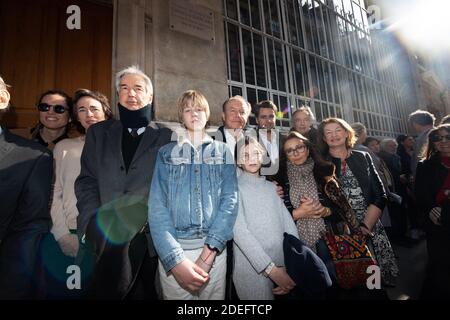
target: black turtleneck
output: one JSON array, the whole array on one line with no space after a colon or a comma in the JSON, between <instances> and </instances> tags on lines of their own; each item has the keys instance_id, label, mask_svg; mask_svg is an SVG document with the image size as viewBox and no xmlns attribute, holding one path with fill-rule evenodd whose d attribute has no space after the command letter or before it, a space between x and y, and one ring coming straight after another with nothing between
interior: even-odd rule
<instances>
[{"instance_id":1,"label":"black turtleneck","mask_svg":"<svg viewBox=\"0 0 450 320\"><path fill-rule=\"evenodd\" d=\"M126 108L119 103L118 106L120 116L120 120L125 128L138 128L147 127L151 120L151 108L152 110L151 104L149 104L140 109L136 110L130 110Z\"/></svg>"},{"instance_id":2,"label":"black turtleneck","mask_svg":"<svg viewBox=\"0 0 450 320\"><path fill-rule=\"evenodd\" d=\"M151 120L151 105L149 104L142 108L137 110L130 110L126 108L119 103L118 106L120 116L120 120L123 126L122 141L122 151L126 172L128 172L133 158L140 143L142 139L143 134L133 138L128 129L135 129L144 127L148 126Z\"/></svg>"}]
</instances>

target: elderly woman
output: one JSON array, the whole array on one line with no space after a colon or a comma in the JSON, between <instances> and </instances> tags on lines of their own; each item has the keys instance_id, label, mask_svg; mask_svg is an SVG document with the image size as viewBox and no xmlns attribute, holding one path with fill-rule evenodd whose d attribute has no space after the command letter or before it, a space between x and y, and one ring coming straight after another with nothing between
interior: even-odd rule
<instances>
[{"instance_id":1,"label":"elderly woman","mask_svg":"<svg viewBox=\"0 0 450 320\"><path fill-rule=\"evenodd\" d=\"M52 218L53 224L51 231L53 237L46 240L45 263L50 273L48 280L49 285L47 294L49 298L57 298L68 297L69 292L66 285L66 272L67 266L74 264L74 260L77 255L79 247L78 237L76 236L78 211L76 206L77 202L74 189L74 183L81 170L80 160L85 141L85 133L92 124L112 118L112 112L107 99L103 94L85 89L80 89L75 92L73 100L74 104L74 112L79 130L83 134L79 137L63 140L57 143L53 151L55 168L55 178L52 204L50 213ZM88 273L84 268L83 273Z\"/></svg>"},{"instance_id":2,"label":"elderly woman","mask_svg":"<svg viewBox=\"0 0 450 320\"><path fill-rule=\"evenodd\" d=\"M299 133L309 140L313 144L317 144L317 129L313 127L316 121L314 114L309 106L302 106L293 113L292 116L293 127L292 127L291 131L295 131Z\"/></svg>"},{"instance_id":3,"label":"elderly woman","mask_svg":"<svg viewBox=\"0 0 450 320\"><path fill-rule=\"evenodd\" d=\"M349 124L344 120L337 118L329 118L322 121L318 129L318 140L319 146L323 154L335 164L337 176L342 187L347 196L348 200L356 213L358 221L361 225L361 228L366 235L372 235L371 240L376 260L381 269L382 281L384 285L394 285L396 277L398 276L398 268L392 248L383 226L379 220L386 203L387 197L381 181L376 171L370 155L366 152L353 150L353 146L356 142L355 133Z\"/></svg>"},{"instance_id":4,"label":"elderly woman","mask_svg":"<svg viewBox=\"0 0 450 320\"><path fill-rule=\"evenodd\" d=\"M51 150L52 150L57 143L62 140L68 138L69 125L70 125L73 106L71 97L64 92L59 90L49 90L43 93L42 93L38 101L37 108L39 112L39 123L32 129L30 138Z\"/></svg>"},{"instance_id":5,"label":"elderly woman","mask_svg":"<svg viewBox=\"0 0 450 320\"><path fill-rule=\"evenodd\" d=\"M427 275L422 293L422 297L428 299L450 299L450 124L443 124L430 131L428 138L428 146L424 160L418 164L415 188L415 193L419 210L423 220L426 233L428 257L428 262Z\"/></svg>"}]
</instances>

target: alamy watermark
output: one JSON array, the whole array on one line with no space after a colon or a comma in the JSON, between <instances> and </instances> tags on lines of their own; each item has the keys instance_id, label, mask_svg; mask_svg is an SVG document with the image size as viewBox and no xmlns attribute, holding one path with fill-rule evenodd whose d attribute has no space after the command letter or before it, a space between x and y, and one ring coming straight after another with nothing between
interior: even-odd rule
<instances>
[{"instance_id":1,"label":"alamy watermark","mask_svg":"<svg viewBox=\"0 0 450 320\"><path fill-rule=\"evenodd\" d=\"M67 18L66 23L66 27L70 30L80 30L81 28L81 10L79 6L75 5L71 5L67 7L66 13L71 15Z\"/></svg>"}]
</instances>

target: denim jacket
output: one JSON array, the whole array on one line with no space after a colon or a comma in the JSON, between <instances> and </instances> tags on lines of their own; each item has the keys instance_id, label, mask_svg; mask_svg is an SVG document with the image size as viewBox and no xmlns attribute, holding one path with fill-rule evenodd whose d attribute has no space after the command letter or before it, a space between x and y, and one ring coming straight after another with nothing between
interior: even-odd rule
<instances>
[{"instance_id":1,"label":"denim jacket","mask_svg":"<svg viewBox=\"0 0 450 320\"><path fill-rule=\"evenodd\" d=\"M232 232L237 214L238 204L238 191L235 165L230 151L224 143L212 140L209 135L197 149L187 140L180 142L173 142L163 147L159 150L149 196L149 226L156 250L166 271L170 270L185 259L184 252L179 240L205 239L205 244L222 251L227 243L234 236Z\"/></svg>"}]
</instances>

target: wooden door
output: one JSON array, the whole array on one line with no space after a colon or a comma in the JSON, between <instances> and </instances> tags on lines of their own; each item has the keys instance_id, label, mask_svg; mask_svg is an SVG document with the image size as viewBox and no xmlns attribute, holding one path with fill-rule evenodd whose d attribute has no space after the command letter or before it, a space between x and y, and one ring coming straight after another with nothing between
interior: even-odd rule
<instances>
[{"instance_id":1,"label":"wooden door","mask_svg":"<svg viewBox=\"0 0 450 320\"><path fill-rule=\"evenodd\" d=\"M11 110L4 116L3 123L10 128L25 128L34 126L38 119L38 113L35 106L40 93L50 89L62 89L70 95L78 88L85 88L99 91L110 97L111 93L111 83L113 23L113 5L107 1L67 0L0 0L0 73L5 81L12 86L10 90L11 96ZM68 30L66 23L71 14L66 12L69 5L76 5L80 7L81 29Z\"/></svg>"}]
</instances>

